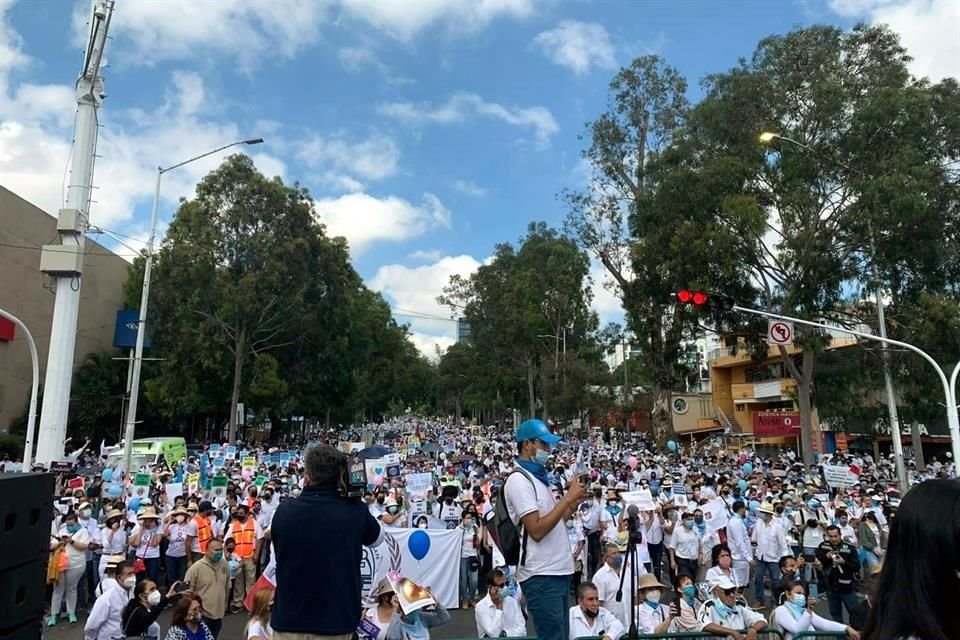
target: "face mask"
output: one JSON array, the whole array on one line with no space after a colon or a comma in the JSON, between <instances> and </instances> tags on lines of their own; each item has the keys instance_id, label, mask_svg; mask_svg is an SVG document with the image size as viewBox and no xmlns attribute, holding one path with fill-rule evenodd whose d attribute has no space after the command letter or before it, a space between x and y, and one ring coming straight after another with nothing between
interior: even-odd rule
<instances>
[{"instance_id":1,"label":"face mask","mask_svg":"<svg viewBox=\"0 0 960 640\"><path fill-rule=\"evenodd\" d=\"M688 529L692 529L694 524L694 520L687 519L682 522L683 526Z\"/></svg>"},{"instance_id":2,"label":"face mask","mask_svg":"<svg viewBox=\"0 0 960 640\"><path fill-rule=\"evenodd\" d=\"M200 610L189 615L189 619L195 622L200 622L202 619L202 612L201 614Z\"/></svg>"},{"instance_id":3,"label":"face mask","mask_svg":"<svg viewBox=\"0 0 960 640\"><path fill-rule=\"evenodd\" d=\"M185 521L185 517L179 515L175 517L175 521L176 523L181 524Z\"/></svg>"},{"instance_id":4,"label":"face mask","mask_svg":"<svg viewBox=\"0 0 960 640\"><path fill-rule=\"evenodd\" d=\"M694 522L698 525L703 524L703 517L695 517L694 520Z\"/></svg>"},{"instance_id":5,"label":"face mask","mask_svg":"<svg viewBox=\"0 0 960 640\"><path fill-rule=\"evenodd\" d=\"M385 497L383 496L378 496L376 500L378 504L383 504L385 501Z\"/></svg>"},{"instance_id":6,"label":"face mask","mask_svg":"<svg viewBox=\"0 0 960 640\"><path fill-rule=\"evenodd\" d=\"M645 598L647 602L655 603L659 603L661 596L661 591L657 590L652 590L647 593Z\"/></svg>"},{"instance_id":7,"label":"face mask","mask_svg":"<svg viewBox=\"0 0 960 640\"><path fill-rule=\"evenodd\" d=\"M534 456L534 461L539 464L544 465L546 464L550 457L550 452L542 449L537 449Z\"/></svg>"},{"instance_id":8,"label":"face mask","mask_svg":"<svg viewBox=\"0 0 960 640\"><path fill-rule=\"evenodd\" d=\"M696 587L692 584L684 587L682 591L683 597L689 601L691 601L695 598L696 592Z\"/></svg>"},{"instance_id":9,"label":"face mask","mask_svg":"<svg viewBox=\"0 0 960 640\"><path fill-rule=\"evenodd\" d=\"M85 510L81 511L81 517L85 519L91 518L92 512L89 508Z\"/></svg>"},{"instance_id":10,"label":"face mask","mask_svg":"<svg viewBox=\"0 0 960 640\"><path fill-rule=\"evenodd\" d=\"M728 617L736 611L733 607L729 607L718 598L713 598L714 606L714 610L719 614L722 619Z\"/></svg>"},{"instance_id":11,"label":"face mask","mask_svg":"<svg viewBox=\"0 0 960 640\"><path fill-rule=\"evenodd\" d=\"M426 529L428 528L428 524L426 523L421 523L416 526L420 529Z\"/></svg>"},{"instance_id":12,"label":"face mask","mask_svg":"<svg viewBox=\"0 0 960 640\"><path fill-rule=\"evenodd\" d=\"M612 558L610 562L612 567L619 570L623 564L623 556L618 555Z\"/></svg>"},{"instance_id":13,"label":"face mask","mask_svg":"<svg viewBox=\"0 0 960 640\"><path fill-rule=\"evenodd\" d=\"M69 524L67 525L66 526L66 530L71 534L73 534L80 530L80 525L78 524Z\"/></svg>"},{"instance_id":14,"label":"face mask","mask_svg":"<svg viewBox=\"0 0 960 640\"><path fill-rule=\"evenodd\" d=\"M397 506L390 506L388 507L387 508L387 512L392 515L396 515L399 511L399 507Z\"/></svg>"},{"instance_id":15,"label":"face mask","mask_svg":"<svg viewBox=\"0 0 960 640\"><path fill-rule=\"evenodd\" d=\"M127 590L131 590L135 588L136 584L136 580L135 576L130 576L123 580L122 586Z\"/></svg>"},{"instance_id":16,"label":"face mask","mask_svg":"<svg viewBox=\"0 0 960 640\"><path fill-rule=\"evenodd\" d=\"M463 522L463 528L468 530L472 528L473 524L471 520L466 520L464 521Z\"/></svg>"},{"instance_id":17,"label":"face mask","mask_svg":"<svg viewBox=\"0 0 960 640\"><path fill-rule=\"evenodd\" d=\"M839 522L841 526L846 526L848 522L848 519L846 518L841 518L839 521Z\"/></svg>"},{"instance_id":18,"label":"face mask","mask_svg":"<svg viewBox=\"0 0 960 640\"><path fill-rule=\"evenodd\" d=\"M574 525L573 521L568 521L566 522L566 526L568 529L572 529Z\"/></svg>"},{"instance_id":19,"label":"face mask","mask_svg":"<svg viewBox=\"0 0 960 640\"><path fill-rule=\"evenodd\" d=\"M793 604L799 607L804 607L806 604L806 596L803 594L794 594L792 597Z\"/></svg>"},{"instance_id":20,"label":"face mask","mask_svg":"<svg viewBox=\"0 0 960 640\"><path fill-rule=\"evenodd\" d=\"M218 563L223 560L224 555L223 551L218 551L213 554L211 561L215 563Z\"/></svg>"},{"instance_id":21,"label":"face mask","mask_svg":"<svg viewBox=\"0 0 960 640\"><path fill-rule=\"evenodd\" d=\"M147 602L151 607L155 606L159 604L161 600L161 596L160 592L156 590L152 592L147 596Z\"/></svg>"},{"instance_id":22,"label":"face mask","mask_svg":"<svg viewBox=\"0 0 960 640\"><path fill-rule=\"evenodd\" d=\"M453 503L453 499L451 498L447 498L443 501L448 505L452 505Z\"/></svg>"},{"instance_id":23,"label":"face mask","mask_svg":"<svg viewBox=\"0 0 960 640\"><path fill-rule=\"evenodd\" d=\"M770 517L771 517L770 514L766 513L760 513L759 516L760 519L765 522L769 521Z\"/></svg>"}]
</instances>

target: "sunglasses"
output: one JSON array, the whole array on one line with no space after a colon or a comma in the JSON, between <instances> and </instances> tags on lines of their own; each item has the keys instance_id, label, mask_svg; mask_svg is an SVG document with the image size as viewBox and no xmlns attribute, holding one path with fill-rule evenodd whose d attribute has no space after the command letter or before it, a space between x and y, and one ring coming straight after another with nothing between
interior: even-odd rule
<instances>
[{"instance_id":1,"label":"sunglasses","mask_svg":"<svg viewBox=\"0 0 960 640\"><path fill-rule=\"evenodd\" d=\"M735 594L736 592L736 588L732 588L728 589L723 589L722 592L725 596L730 596Z\"/></svg>"}]
</instances>

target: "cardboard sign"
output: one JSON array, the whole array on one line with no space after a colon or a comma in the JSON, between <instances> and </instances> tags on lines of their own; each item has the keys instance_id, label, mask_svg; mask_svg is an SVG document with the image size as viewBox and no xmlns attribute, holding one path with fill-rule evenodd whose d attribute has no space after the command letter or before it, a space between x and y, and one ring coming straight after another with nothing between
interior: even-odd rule
<instances>
[{"instance_id":1,"label":"cardboard sign","mask_svg":"<svg viewBox=\"0 0 960 640\"><path fill-rule=\"evenodd\" d=\"M709 527L715 531L724 528L728 522L729 516L726 506L722 499L717 498L705 504L700 507L704 515L704 520Z\"/></svg>"},{"instance_id":2,"label":"cardboard sign","mask_svg":"<svg viewBox=\"0 0 960 640\"><path fill-rule=\"evenodd\" d=\"M130 496L141 498L141 499L149 497L149 493L151 482L151 474L136 474L134 478L134 482L131 488Z\"/></svg>"},{"instance_id":3,"label":"cardboard sign","mask_svg":"<svg viewBox=\"0 0 960 640\"><path fill-rule=\"evenodd\" d=\"M237 448L234 446L227 446L224 450L224 458L230 460L235 460L237 456Z\"/></svg>"},{"instance_id":4,"label":"cardboard sign","mask_svg":"<svg viewBox=\"0 0 960 640\"><path fill-rule=\"evenodd\" d=\"M183 495L183 483L169 483L165 485L165 492L167 501L170 505L174 505L175 498Z\"/></svg>"},{"instance_id":5,"label":"cardboard sign","mask_svg":"<svg viewBox=\"0 0 960 640\"><path fill-rule=\"evenodd\" d=\"M217 497L221 497L225 496L228 483L228 478L225 476L215 476L211 482L211 494Z\"/></svg>"},{"instance_id":6,"label":"cardboard sign","mask_svg":"<svg viewBox=\"0 0 960 640\"><path fill-rule=\"evenodd\" d=\"M428 493L432 488L432 473L413 473L406 476L406 487L408 497L412 500L421 500L425 499Z\"/></svg>"},{"instance_id":7,"label":"cardboard sign","mask_svg":"<svg viewBox=\"0 0 960 640\"><path fill-rule=\"evenodd\" d=\"M255 481L255 485L259 488L263 486L267 481L268 483L268 478L265 476L258 476Z\"/></svg>"},{"instance_id":8,"label":"cardboard sign","mask_svg":"<svg viewBox=\"0 0 960 640\"><path fill-rule=\"evenodd\" d=\"M392 479L399 478L401 469L399 454L393 453L383 457L386 468L386 474L387 478Z\"/></svg>"},{"instance_id":9,"label":"cardboard sign","mask_svg":"<svg viewBox=\"0 0 960 640\"><path fill-rule=\"evenodd\" d=\"M77 477L72 479L68 480L67 485L68 489L73 490L80 489L84 489L84 481L83 477Z\"/></svg>"},{"instance_id":10,"label":"cardboard sign","mask_svg":"<svg viewBox=\"0 0 960 640\"><path fill-rule=\"evenodd\" d=\"M187 475L186 479L187 485L187 490L190 495L194 495L198 493L200 488L200 473L192 473Z\"/></svg>"},{"instance_id":11,"label":"cardboard sign","mask_svg":"<svg viewBox=\"0 0 960 640\"><path fill-rule=\"evenodd\" d=\"M847 466L835 465L823 465L822 467L825 479L828 485L833 488L848 488L852 487L859 482L859 478Z\"/></svg>"},{"instance_id":12,"label":"cardboard sign","mask_svg":"<svg viewBox=\"0 0 960 640\"><path fill-rule=\"evenodd\" d=\"M242 458L242 468L247 469L255 469L257 464L256 457L251 456L247 456Z\"/></svg>"}]
</instances>

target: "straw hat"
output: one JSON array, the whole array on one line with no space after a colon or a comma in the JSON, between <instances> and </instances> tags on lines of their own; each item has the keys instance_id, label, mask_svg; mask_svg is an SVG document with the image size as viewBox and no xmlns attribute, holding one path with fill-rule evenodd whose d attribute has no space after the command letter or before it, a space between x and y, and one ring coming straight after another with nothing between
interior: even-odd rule
<instances>
[{"instance_id":1,"label":"straw hat","mask_svg":"<svg viewBox=\"0 0 960 640\"><path fill-rule=\"evenodd\" d=\"M762 513L766 513L771 515L775 515L775 511L773 505L768 502L763 502L758 509L758 512Z\"/></svg>"},{"instance_id":2,"label":"straw hat","mask_svg":"<svg viewBox=\"0 0 960 640\"><path fill-rule=\"evenodd\" d=\"M182 506L178 506L169 512L168 516L172 517L177 515L190 516L186 509Z\"/></svg>"},{"instance_id":3,"label":"straw hat","mask_svg":"<svg viewBox=\"0 0 960 640\"><path fill-rule=\"evenodd\" d=\"M156 511L153 507L146 507L138 516L138 520L141 521L148 519L153 519L159 521L160 519Z\"/></svg>"},{"instance_id":4,"label":"straw hat","mask_svg":"<svg viewBox=\"0 0 960 640\"><path fill-rule=\"evenodd\" d=\"M121 562L125 560L125 557L122 555L116 555L108 557L107 562L105 566L107 568L115 568Z\"/></svg>"},{"instance_id":5,"label":"straw hat","mask_svg":"<svg viewBox=\"0 0 960 640\"><path fill-rule=\"evenodd\" d=\"M655 575L650 572L639 577L637 585L637 589L640 590L654 588L669 589L667 586L659 582Z\"/></svg>"},{"instance_id":6,"label":"straw hat","mask_svg":"<svg viewBox=\"0 0 960 640\"><path fill-rule=\"evenodd\" d=\"M124 513L117 509L113 509L107 513L105 518L105 522L108 522L113 519L123 519Z\"/></svg>"}]
</instances>

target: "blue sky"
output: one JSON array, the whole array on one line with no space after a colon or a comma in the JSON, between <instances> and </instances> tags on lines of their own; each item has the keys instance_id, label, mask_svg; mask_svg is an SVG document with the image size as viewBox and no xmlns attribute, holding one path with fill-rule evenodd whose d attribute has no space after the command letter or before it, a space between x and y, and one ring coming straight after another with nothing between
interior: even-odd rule
<instances>
[{"instance_id":1,"label":"blue sky","mask_svg":"<svg viewBox=\"0 0 960 640\"><path fill-rule=\"evenodd\" d=\"M816 22L848 27L859 21L891 23L916 58L914 72L935 78L956 74L960 63L960 2L954 0L601 1L597 0L363 0L311 1L118 0L108 44L103 129L95 181L99 188L91 213L92 223L125 236L133 249L146 237L155 165L168 165L236 139L262 135L266 144L249 149L262 172L307 185L330 232L350 239L355 266L371 287L383 292L402 321L411 322L417 344L425 351L452 343L456 325L444 320L399 315L410 311L441 318L450 315L433 300L452 273L467 274L489 256L496 242L518 240L531 219L559 225L566 213L556 196L563 188L584 188L586 175L580 162L584 124L605 109L607 84L618 68L640 54L658 53L688 77L691 100L699 98L699 80L707 73L725 70L752 52L760 38ZM60 205L73 121L73 79L79 69L89 7L87 0L0 0L0 183L53 214ZM160 217L168 222L179 197L189 195L195 182L219 161L215 158L166 175ZM595 267L595 307L605 321L619 317L616 295L602 288L603 272Z\"/></svg>"}]
</instances>

